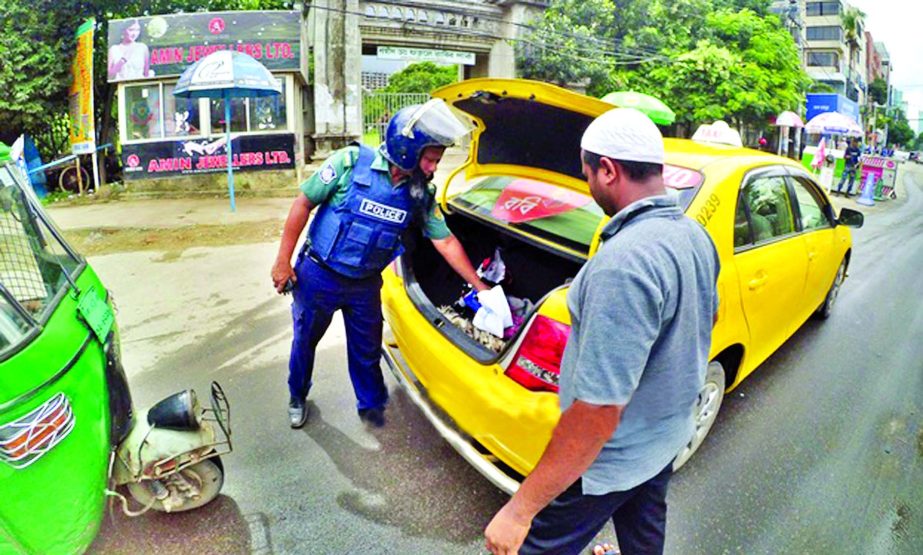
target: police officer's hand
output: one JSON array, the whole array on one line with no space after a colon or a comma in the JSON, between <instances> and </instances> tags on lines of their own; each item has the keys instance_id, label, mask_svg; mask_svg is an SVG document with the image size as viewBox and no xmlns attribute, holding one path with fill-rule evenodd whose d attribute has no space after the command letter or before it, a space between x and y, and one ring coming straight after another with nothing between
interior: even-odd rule
<instances>
[{"instance_id":1,"label":"police officer's hand","mask_svg":"<svg viewBox=\"0 0 923 555\"><path fill-rule=\"evenodd\" d=\"M297 277L289 261L282 259L275 261L271 274L274 286L278 293L282 294L287 283L290 279L293 284L297 282Z\"/></svg>"}]
</instances>

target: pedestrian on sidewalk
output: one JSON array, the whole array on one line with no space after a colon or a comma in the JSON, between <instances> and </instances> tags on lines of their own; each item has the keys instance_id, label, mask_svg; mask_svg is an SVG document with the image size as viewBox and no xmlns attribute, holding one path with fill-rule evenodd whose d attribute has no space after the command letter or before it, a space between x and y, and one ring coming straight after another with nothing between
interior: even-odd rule
<instances>
[{"instance_id":1,"label":"pedestrian on sidewalk","mask_svg":"<svg viewBox=\"0 0 923 555\"><path fill-rule=\"evenodd\" d=\"M611 218L601 233L602 243L596 255L583 266L566 296L573 327L562 360L560 379L561 417L538 464L485 530L487 548L495 554L576 554L583 550L609 519L613 520L622 555L662 553L666 519L666 494L675 456L694 434L693 407L704 383L717 303L716 283L719 267L717 252L708 234L698 223L685 216L673 197L666 194L663 179L664 148L662 136L651 120L632 108L616 108L598 117L586 129L581 142L582 166L593 198Z\"/></svg>"},{"instance_id":2,"label":"pedestrian on sidewalk","mask_svg":"<svg viewBox=\"0 0 923 555\"><path fill-rule=\"evenodd\" d=\"M858 145L858 140L854 137L845 151L844 156L845 166L835 192L842 195L841 189L848 176L849 181L846 193L847 198L851 196L853 187L856 177L861 154L861 150Z\"/></svg>"},{"instance_id":3,"label":"pedestrian on sidewalk","mask_svg":"<svg viewBox=\"0 0 923 555\"><path fill-rule=\"evenodd\" d=\"M291 428L301 428L308 418L305 401L312 384L316 346L326 331L336 310L342 310L346 332L349 373L357 400L359 417L373 426L384 425L384 410L388 397L380 366L382 334L381 298L382 271L403 249L404 236L412 226L419 227L450 266L479 292L488 288L478 277L461 243L450 231L434 197L435 189L430 182L446 148L471 130L450 113L444 102L438 99L401 109L389 122L384 143L376 150L363 145L346 147L330 156L316 173L300 185L301 192L291 206L271 275L274 286L280 294L292 284L294 332L289 365L289 416ZM294 267L291 263L293 251L313 208L318 208Z\"/></svg>"}]
</instances>

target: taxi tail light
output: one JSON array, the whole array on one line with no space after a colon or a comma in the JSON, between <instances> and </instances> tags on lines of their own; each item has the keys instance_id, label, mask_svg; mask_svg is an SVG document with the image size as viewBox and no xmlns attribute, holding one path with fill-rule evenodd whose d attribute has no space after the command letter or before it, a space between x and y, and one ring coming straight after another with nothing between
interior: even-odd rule
<instances>
[{"instance_id":1,"label":"taxi tail light","mask_svg":"<svg viewBox=\"0 0 923 555\"><path fill-rule=\"evenodd\" d=\"M531 324L524 339L505 374L522 386L533 391L543 391L558 392L558 386L562 356L570 333L570 326L538 314Z\"/></svg>"}]
</instances>

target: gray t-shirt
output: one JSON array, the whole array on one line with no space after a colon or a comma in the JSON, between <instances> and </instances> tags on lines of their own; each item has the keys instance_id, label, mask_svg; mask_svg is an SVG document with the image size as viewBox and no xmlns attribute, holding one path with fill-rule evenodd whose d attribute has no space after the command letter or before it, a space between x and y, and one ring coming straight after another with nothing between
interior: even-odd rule
<instances>
[{"instance_id":1,"label":"gray t-shirt","mask_svg":"<svg viewBox=\"0 0 923 555\"><path fill-rule=\"evenodd\" d=\"M719 271L719 258L709 234L697 223L684 216L674 200L664 195L638 200L616 214L602 231L602 246L577 275L568 292L568 305L572 320L571 334L563 356L560 383L560 400L562 412L576 400L596 405L626 405L615 433L582 478L583 493L593 495L629 490L653 477L669 464L691 437L694 429L692 410L706 373L714 315L717 310L716 282Z\"/></svg>"}]
</instances>

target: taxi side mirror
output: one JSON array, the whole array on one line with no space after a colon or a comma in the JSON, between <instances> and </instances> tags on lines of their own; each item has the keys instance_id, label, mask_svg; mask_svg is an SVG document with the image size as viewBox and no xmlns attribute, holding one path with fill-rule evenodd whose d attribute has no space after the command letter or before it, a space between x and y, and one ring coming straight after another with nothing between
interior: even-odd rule
<instances>
[{"instance_id":1,"label":"taxi side mirror","mask_svg":"<svg viewBox=\"0 0 923 555\"><path fill-rule=\"evenodd\" d=\"M837 224L855 228L861 228L864 222L864 216L861 212L848 208L842 208L837 219Z\"/></svg>"}]
</instances>

